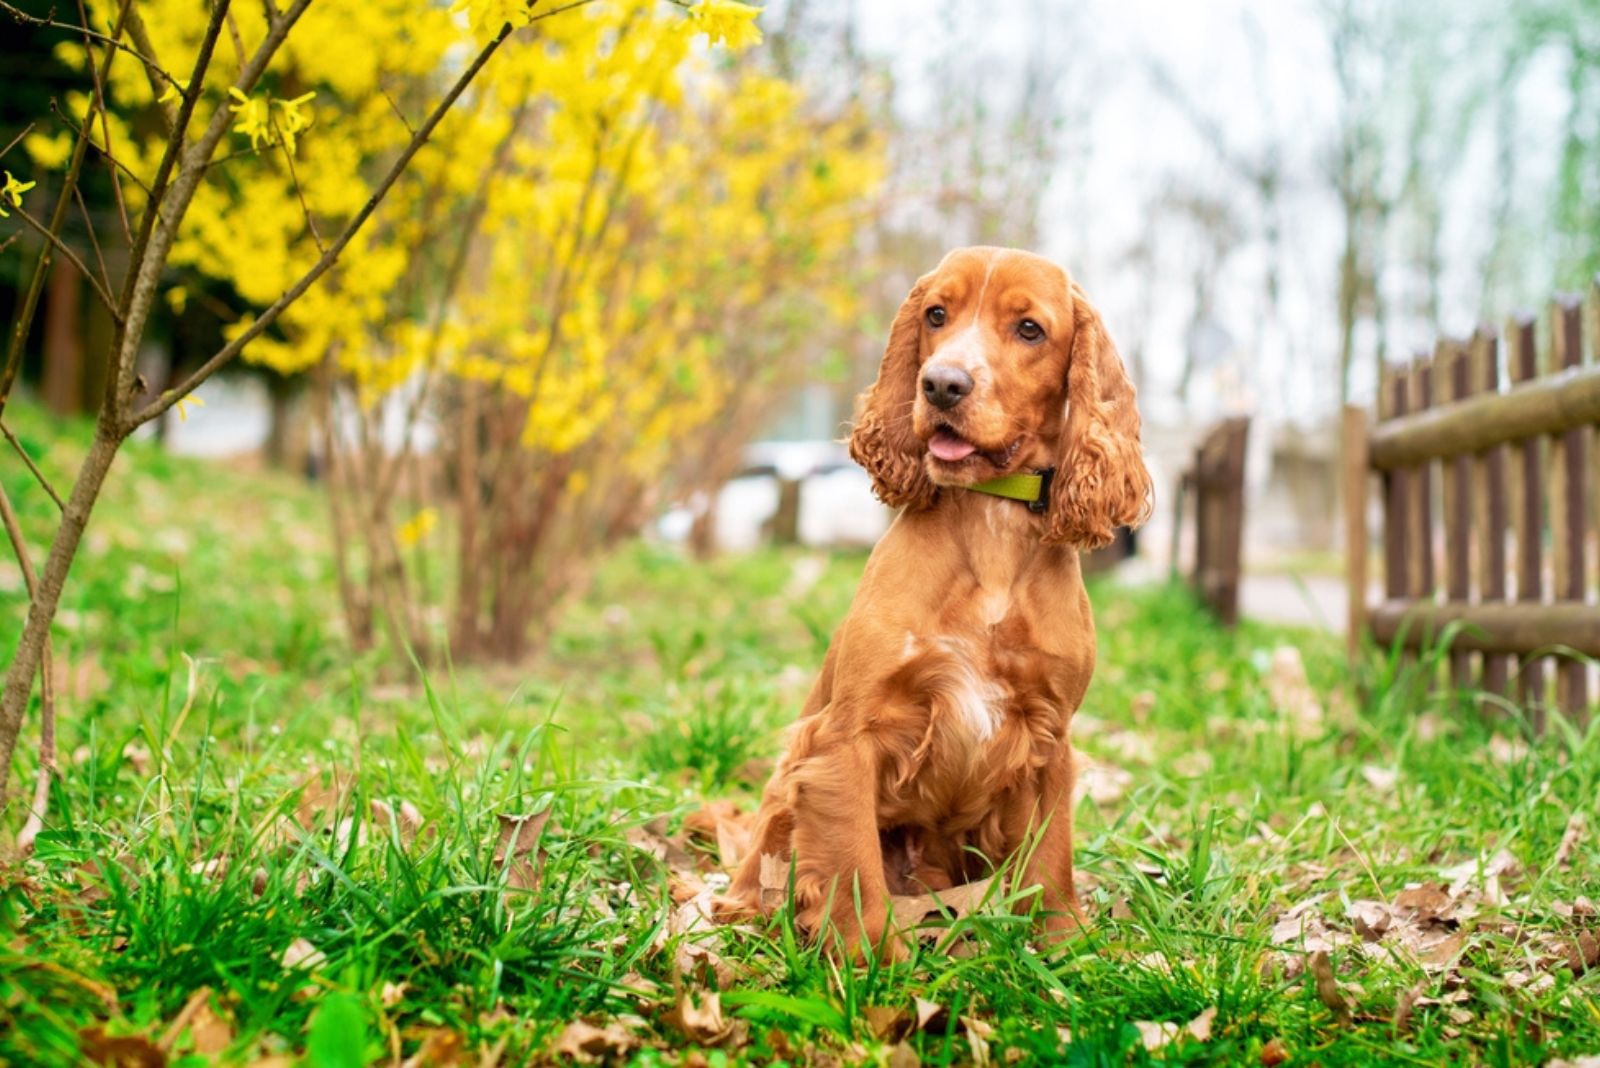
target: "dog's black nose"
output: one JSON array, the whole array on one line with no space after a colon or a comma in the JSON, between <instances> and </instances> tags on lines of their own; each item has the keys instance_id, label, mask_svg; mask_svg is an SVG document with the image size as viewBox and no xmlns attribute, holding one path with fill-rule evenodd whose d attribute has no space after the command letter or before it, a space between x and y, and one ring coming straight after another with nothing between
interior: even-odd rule
<instances>
[{"instance_id":1,"label":"dog's black nose","mask_svg":"<svg viewBox=\"0 0 1600 1068\"><path fill-rule=\"evenodd\" d=\"M922 393L932 405L941 410L950 410L972 391L974 384L972 377L962 369L949 365L936 365L925 370L921 380Z\"/></svg>"}]
</instances>

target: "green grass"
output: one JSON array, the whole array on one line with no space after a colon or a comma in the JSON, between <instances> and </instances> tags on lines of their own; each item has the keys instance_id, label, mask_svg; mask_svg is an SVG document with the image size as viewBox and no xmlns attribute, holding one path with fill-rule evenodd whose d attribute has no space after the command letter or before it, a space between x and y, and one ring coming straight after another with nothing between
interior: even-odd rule
<instances>
[{"instance_id":1,"label":"green grass","mask_svg":"<svg viewBox=\"0 0 1600 1068\"><path fill-rule=\"evenodd\" d=\"M73 575L58 636L64 773L35 856L6 868L0 899L0 1059L15 1064L75 1063L114 1044L161 1045L174 1063L257 1060L328 1065L494 1051L505 1064L543 1057L568 1023L617 1024L636 1063L839 1062L948 1063L1259 1063L1269 1043L1293 1064L1523 1064L1600 1052L1599 974L1549 962L1600 924L1577 900L1597 896L1595 828L1555 864L1572 812L1591 809L1600 787L1600 737L1560 726L1529 740L1518 719L1416 694L1418 668L1375 655L1359 681L1347 677L1337 640L1319 634L1214 627L1180 589L1095 589L1101 665L1074 733L1083 749L1128 774L1079 810L1077 838L1095 924L1062 950L1042 950L1026 920L980 909L894 967L841 968L795 938L787 925L683 935L669 930L673 866L714 867L709 847L681 839L680 820L710 799L750 800L848 602L864 558L771 552L701 564L640 544L606 562L593 589L565 615L545 656L525 668L417 673L343 651L318 493L286 477L229 472L135 447L122 458ZM1350 901L1382 899L1503 848L1515 859L1503 903L1469 889L1458 950L1431 969L1392 942L1335 944L1330 959L1348 1019L1319 999L1297 943L1272 944L1272 927L1294 906L1343 935ZM1295 644L1328 714L1318 727L1292 731L1268 692L1273 649ZM714 990L733 1033L702 1050L674 1008L682 990ZM20 411L21 432L63 480L83 437ZM1145 1050L1137 1023L1187 1022L1214 1007L1211 1035ZM0 472L37 538L49 506L13 463ZM549 810L535 849L502 848L501 817ZM0 628L21 625L20 579L0 568ZM915 997L942 1010L905 1035ZM203 988L207 1010L175 1030L172 1023ZM1400 1029L1394 1011L1406 995L1419 999Z\"/></svg>"}]
</instances>

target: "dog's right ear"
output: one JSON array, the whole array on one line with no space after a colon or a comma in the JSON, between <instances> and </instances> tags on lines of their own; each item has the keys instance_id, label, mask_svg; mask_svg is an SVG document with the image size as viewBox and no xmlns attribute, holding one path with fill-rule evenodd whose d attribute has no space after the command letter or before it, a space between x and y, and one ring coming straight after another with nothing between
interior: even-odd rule
<instances>
[{"instance_id":1,"label":"dog's right ear","mask_svg":"<svg viewBox=\"0 0 1600 1068\"><path fill-rule=\"evenodd\" d=\"M928 282L927 276L917 281L895 316L876 382L857 398L854 426L849 441L849 454L870 474L876 495L890 507L924 508L932 504L937 488L927 475L923 461L925 446L913 431L912 414L919 372L923 298Z\"/></svg>"}]
</instances>

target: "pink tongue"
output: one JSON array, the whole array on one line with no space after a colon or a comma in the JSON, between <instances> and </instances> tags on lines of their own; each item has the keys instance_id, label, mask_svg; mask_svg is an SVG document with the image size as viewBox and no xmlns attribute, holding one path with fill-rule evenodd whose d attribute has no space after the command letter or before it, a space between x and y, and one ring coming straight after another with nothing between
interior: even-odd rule
<instances>
[{"instance_id":1,"label":"pink tongue","mask_svg":"<svg viewBox=\"0 0 1600 1068\"><path fill-rule=\"evenodd\" d=\"M942 461L953 462L960 461L975 452L975 446L946 429L939 429L930 439L929 448L933 455Z\"/></svg>"}]
</instances>

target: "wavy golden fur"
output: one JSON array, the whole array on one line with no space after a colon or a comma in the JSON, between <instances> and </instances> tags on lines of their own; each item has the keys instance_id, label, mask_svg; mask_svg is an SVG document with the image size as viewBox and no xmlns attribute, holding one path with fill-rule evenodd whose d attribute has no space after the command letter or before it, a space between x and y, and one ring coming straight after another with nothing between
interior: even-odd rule
<instances>
[{"instance_id":1,"label":"wavy golden fur","mask_svg":"<svg viewBox=\"0 0 1600 1068\"><path fill-rule=\"evenodd\" d=\"M849 449L871 476L879 497L902 510L876 549L760 805L751 854L737 874L723 907L734 914L762 910L762 856L793 864L798 920L814 933L832 929L848 949L899 947L888 934L887 896L971 881L1018 855L1022 881L1042 887L1041 914L1052 929L1070 928L1080 916L1072 881L1071 800L1074 766L1067 726L1089 683L1096 653L1093 620L1079 570L1078 549L1106 545L1118 526L1140 523L1148 513L1150 482L1141 455L1134 390L1094 307L1060 267L1029 253L995 248L956 249L914 286L895 318L877 380L861 397ZM1048 467L1057 469L1047 511L967 489L984 478Z\"/></svg>"}]
</instances>

